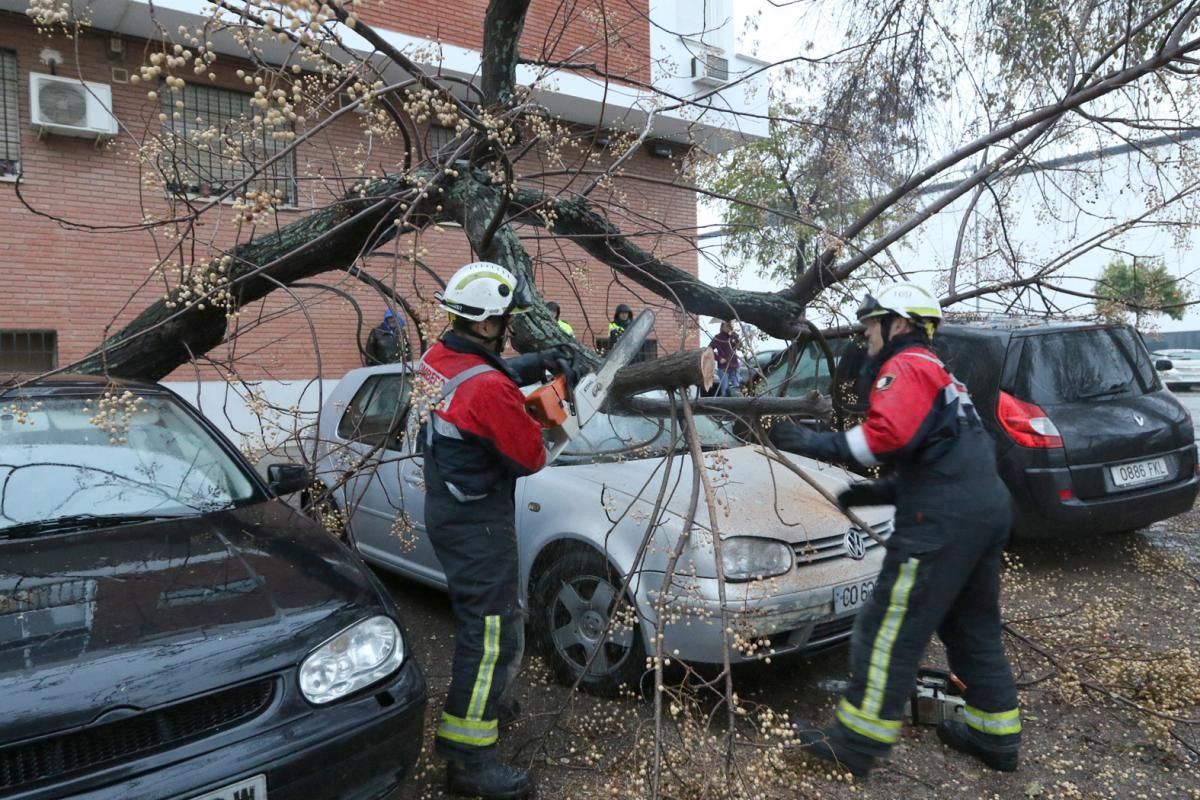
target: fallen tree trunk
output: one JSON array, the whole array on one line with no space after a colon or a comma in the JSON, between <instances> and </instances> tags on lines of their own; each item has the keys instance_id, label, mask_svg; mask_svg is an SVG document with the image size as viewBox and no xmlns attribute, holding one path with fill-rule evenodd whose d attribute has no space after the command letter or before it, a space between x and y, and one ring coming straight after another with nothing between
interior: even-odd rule
<instances>
[{"instance_id":1,"label":"fallen tree trunk","mask_svg":"<svg viewBox=\"0 0 1200 800\"><path fill-rule=\"evenodd\" d=\"M609 396L624 397L651 390L675 390L698 386L706 390L713 385L715 377L715 357L711 348L698 348L684 352L676 353L653 360L631 364L617 371Z\"/></svg>"}]
</instances>

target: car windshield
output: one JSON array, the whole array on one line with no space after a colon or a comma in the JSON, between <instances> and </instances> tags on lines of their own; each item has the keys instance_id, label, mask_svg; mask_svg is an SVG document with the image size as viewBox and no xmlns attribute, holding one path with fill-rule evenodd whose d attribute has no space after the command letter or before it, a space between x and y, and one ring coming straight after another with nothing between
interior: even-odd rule
<instances>
[{"instance_id":1,"label":"car windshield","mask_svg":"<svg viewBox=\"0 0 1200 800\"><path fill-rule=\"evenodd\" d=\"M258 497L258 488L245 471L193 417L170 396L123 394L100 397L38 397L0 400L0 534L7 528L69 518L189 516L227 508Z\"/></svg>"},{"instance_id":2,"label":"car windshield","mask_svg":"<svg viewBox=\"0 0 1200 800\"><path fill-rule=\"evenodd\" d=\"M670 419L637 415L596 413L564 450L559 460L568 463L581 463L597 461L665 456L672 446L676 452L686 451L688 447L681 425L676 425L673 439ZM705 449L710 449L739 446L741 442L712 417L696 416L695 420L701 445Z\"/></svg>"},{"instance_id":3,"label":"car windshield","mask_svg":"<svg viewBox=\"0 0 1200 800\"><path fill-rule=\"evenodd\" d=\"M1047 333L1024 338L1013 391L1018 398L1032 403L1049 405L1096 399L1113 399L1139 396L1158 388L1153 362L1140 340L1129 328L1114 327Z\"/></svg>"},{"instance_id":4,"label":"car windshield","mask_svg":"<svg viewBox=\"0 0 1200 800\"><path fill-rule=\"evenodd\" d=\"M760 366L765 368L773 358L777 357L781 360L768 375L766 386L759 393L765 395L779 396L781 387L785 386L782 396L801 397L814 390L829 394L830 390L830 374L826 355L814 341L805 346L796 362L794 372L788 369L788 362L779 351L773 351L773 357L764 359ZM835 361L841 356L848 343L848 339L835 339L828 342Z\"/></svg>"}]
</instances>

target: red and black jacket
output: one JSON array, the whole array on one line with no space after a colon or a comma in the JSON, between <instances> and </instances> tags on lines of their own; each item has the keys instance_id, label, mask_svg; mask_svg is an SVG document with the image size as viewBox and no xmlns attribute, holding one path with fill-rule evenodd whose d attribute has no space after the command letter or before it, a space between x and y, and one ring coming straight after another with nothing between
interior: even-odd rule
<instances>
[{"instance_id":1,"label":"red and black jacket","mask_svg":"<svg viewBox=\"0 0 1200 800\"><path fill-rule=\"evenodd\" d=\"M771 437L781 448L820 459L846 464L856 463L866 468L888 463L903 472L939 462L956 445L964 426L982 434L982 424L964 385L952 376L924 339L906 336L891 343L873 380L870 392L870 407L865 422L844 432L817 433L799 426L779 425Z\"/></svg>"},{"instance_id":2,"label":"red and black jacket","mask_svg":"<svg viewBox=\"0 0 1200 800\"><path fill-rule=\"evenodd\" d=\"M520 357L508 361L450 331L423 356L421 371L422 383L436 394L445 383L466 370L485 364L493 368L467 379L431 413L450 425L433 425L431 453L441 477L461 500L481 498L497 490L511 491L514 479L537 472L545 466L546 452L539 424L526 412L520 385L536 381L541 373L536 357Z\"/></svg>"},{"instance_id":3,"label":"red and black jacket","mask_svg":"<svg viewBox=\"0 0 1200 800\"><path fill-rule=\"evenodd\" d=\"M881 364L870 391L870 406L865 422L844 432L846 448L855 461L866 467L887 463L927 464L938 460L949 448L958 434L960 422L982 425L965 386L950 374L941 360L925 345L909 341L904 343Z\"/></svg>"}]
</instances>

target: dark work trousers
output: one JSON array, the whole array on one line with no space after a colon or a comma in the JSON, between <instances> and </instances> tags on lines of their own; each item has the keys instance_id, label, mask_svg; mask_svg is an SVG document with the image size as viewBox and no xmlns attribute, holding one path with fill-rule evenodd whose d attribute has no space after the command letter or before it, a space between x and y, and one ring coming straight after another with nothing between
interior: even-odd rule
<instances>
[{"instance_id":1,"label":"dark work trousers","mask_svg":"<svg viewBox=\"0 0 1200 800\"><path fill-rule=\"evenodd\" d=\"M856 620L851 643L851 685L839 702L834 736L844 746L872 756L885 756L899 736L906 705L913 694L919 663L935 631L947 648L950 667L966 684L964 721L982 746L999 752L1018 750L1021 728L1014 680L1003 648L999 598L1001 557L1010 532L1011 516L1008 491L996 474L987 434L976 426L962 427L958 444L933 467L901 469L898 474L896 524L874 591Z\"/></svg>"},{"instance_id":2,"label":"dark work trousers","mask_svg":"<svg viewBox=\"0 0 1200 800\"><path fill-rule=\"evenodd\" d=\"M514 498L515 481L511 479L480 500L463 503L454 498L446 488L432 457L427 454L424 463L426 486L425 518L428 535L446 576L451 604L458 624L451 681L436 739L435 752L443 758L463 763L476 763L495 759L498 734L498 701L517 675L524 647L524 622L519 596L519 573Z\"/></svg>"}]
</instances>

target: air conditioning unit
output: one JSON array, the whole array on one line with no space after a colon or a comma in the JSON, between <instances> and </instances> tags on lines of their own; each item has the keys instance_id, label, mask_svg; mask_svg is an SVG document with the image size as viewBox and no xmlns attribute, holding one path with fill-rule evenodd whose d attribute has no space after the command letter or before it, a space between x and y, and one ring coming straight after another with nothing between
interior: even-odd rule
<instances>
[{"instance_id":1,"label":"air conditioning unit","mask_svg":"<svg viewBox=\"0 0 1200 800\"><path fill-rule=\"evenodd\" d=\"M93 138L116 135L118 131L117 122L111 111L112 106L111 89L109 85L40 73L30 73L30 86L31 126L40 131L70 136Z\"/></svg>"},{"instance_id":2,"label":"air conditioning unit","mask_svg":"<svg viewBox=\"0 0 1200 800\"><path fill-rule=\"evenodd\" d=\"M692 57L692 79L697 83L713 86L721 86L729 81L729 59L710 53L696 57Z\"/></svg>"}]
</instances>

